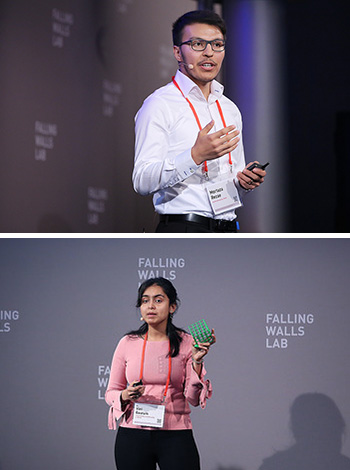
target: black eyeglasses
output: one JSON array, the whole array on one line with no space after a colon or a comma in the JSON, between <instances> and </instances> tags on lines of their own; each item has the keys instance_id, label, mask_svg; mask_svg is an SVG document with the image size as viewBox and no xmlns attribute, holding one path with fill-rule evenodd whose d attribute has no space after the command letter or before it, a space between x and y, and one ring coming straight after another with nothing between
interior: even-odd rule
<instances>
[{"instance_id":1,"label":"black eyeglasses","mask_svg":"<svg viewBox=\"0 0 350 470\"><path fill-rule=\"evenodd\" d=\"M221 39L215 39L211 41L207 41L203 39L199 38L196 38L183 42L179 45L179 47L185 44L188 44L195 51L203 51L207 48L208 44L210 44L213 51L216 52L221 52L225 50L225 41Z\"/></svg>"}]
</instances>

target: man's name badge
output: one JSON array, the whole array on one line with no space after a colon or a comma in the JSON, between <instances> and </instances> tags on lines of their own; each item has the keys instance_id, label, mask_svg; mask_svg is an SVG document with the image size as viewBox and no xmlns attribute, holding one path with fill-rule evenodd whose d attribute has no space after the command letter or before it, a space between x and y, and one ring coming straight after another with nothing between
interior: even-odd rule
<instances>
[{"instance_id":1,"label":"man's name badge","mask_svg":"<svg viewBox=\"0 0 350 470\"><path fill-rule=\"evenodd\" d=\"M134 406L133 420L133 424L142 426L162 428L163 427L164 421L165 409L165 405L160 405L140 403L135 403Z\"/></svg>"},{"instance_id":2,"label":"man's name badge","mask_svg":"<svg viewBox=\"0 0 350 470\"><path fill-rule=\"evenodd\" d=\"M213 183L207 186L206 188L214 214L217 215L227 211L233 210L243 206L241 201L236 187L232 179L228 179L217 183Z\"/></svg>"}]
</instances>

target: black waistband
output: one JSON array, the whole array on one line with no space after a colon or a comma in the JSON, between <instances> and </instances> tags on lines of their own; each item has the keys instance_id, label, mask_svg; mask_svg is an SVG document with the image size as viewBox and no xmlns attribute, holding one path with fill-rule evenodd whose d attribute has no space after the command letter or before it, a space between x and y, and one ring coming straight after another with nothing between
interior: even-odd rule
<instances>
[{"instance_id":1,"label":"black waistband","mask_svg":"<svg viewBox=\"0 0 350 470\"><path fill-rule=\"evenodd\" d=\"M202 216L195 214L189 213L191 214L180 214L160 215L160 221L165 223L174 222L188 222L192 223L199 224L210 230L230 231L237 232L237 221L235 220L231 221L219 219L215 219Z\"/></svg>"}]
</instances>

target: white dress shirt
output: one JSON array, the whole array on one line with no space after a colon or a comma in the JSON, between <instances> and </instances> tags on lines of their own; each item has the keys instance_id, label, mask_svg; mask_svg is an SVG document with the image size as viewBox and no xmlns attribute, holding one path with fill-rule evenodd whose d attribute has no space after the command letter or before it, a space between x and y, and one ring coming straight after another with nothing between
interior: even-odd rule
<instances>
[{"instance_id":1,"label":"white dress shirt","mask_svg":"<svg viewBox=\"0 0 350 470\"><path fill-rule=\"evenodd\" d=\"M199 87L187 76L178 71L175 78L185 96L190 100L196 111L203 128L214 118L215 124L211 132L215 132L224 127L215 100L219 100L227 127L234 124L240 132L240 141L236 149L231 153L232 163L232 173L230 173L229 154L207 162L209 181L204 175L204 164L196 165L191 156L191 149L195 143L199 130L195 117L187 101L172 82L157 90L146 99L135 117L135 161L133 173L133 183L135 191L142 195L153 194L153 201L156 211L160 214L180 214L193 213L208 217L229 220L236 219L234 209L214 216L206 189L207 185L232 177L241 195L245 192L238 183L236 173L245 169L245 162L242 138L242 118L239 110L233 102L223 95L223 86L215 80L211 83L211 92L207 101Z\"/></svg>"}]
</instances>

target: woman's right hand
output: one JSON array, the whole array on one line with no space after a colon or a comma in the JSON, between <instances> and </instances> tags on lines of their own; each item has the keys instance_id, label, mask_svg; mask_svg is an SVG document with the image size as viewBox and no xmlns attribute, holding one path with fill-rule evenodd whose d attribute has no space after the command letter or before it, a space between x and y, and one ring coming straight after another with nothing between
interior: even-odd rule
<instances>
[{"instance_id":1,"label":"woman's right hand","mask_svg":"<svg viewBox=\"0 0 350 470\"><path fill-rule=\"evenodd\" d=\"M134 386L134 384L138 383L140 381L133 381L126 389L122 391L121 397L123 402L131 401L135 401L136 400L142 396L145 390L145 386L143 385L138 385Z\"/></svg>"}]
</instances>

